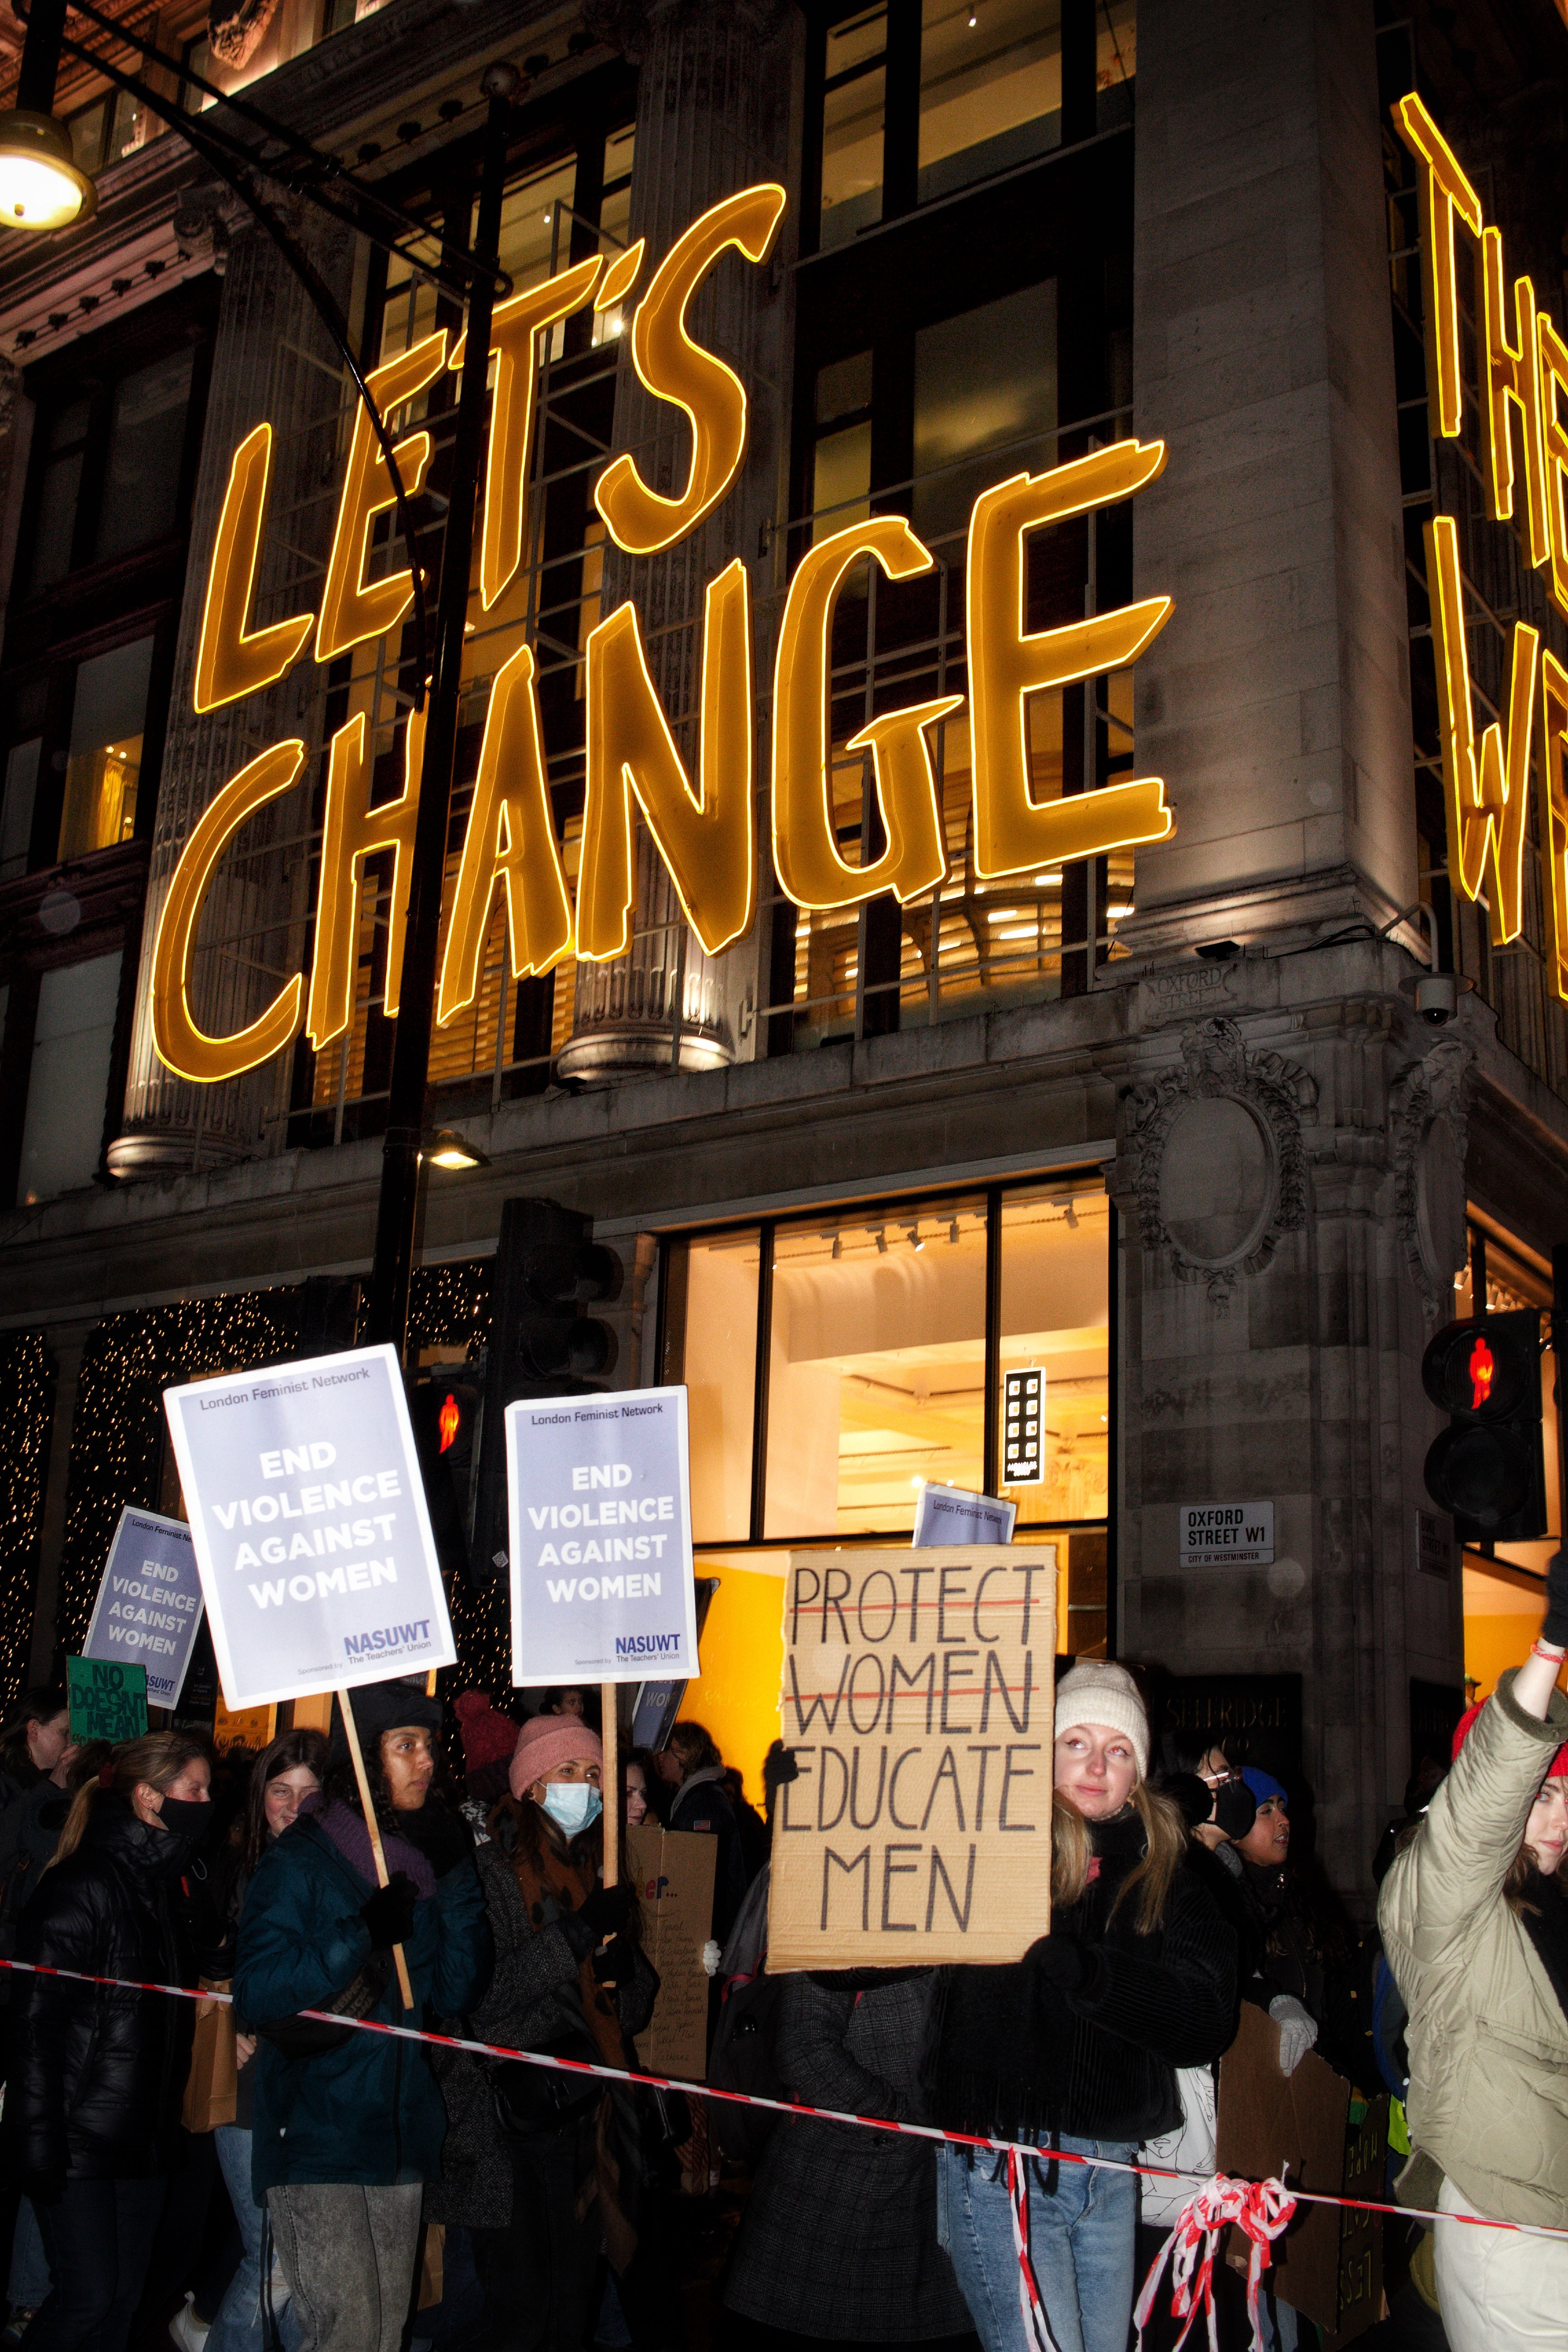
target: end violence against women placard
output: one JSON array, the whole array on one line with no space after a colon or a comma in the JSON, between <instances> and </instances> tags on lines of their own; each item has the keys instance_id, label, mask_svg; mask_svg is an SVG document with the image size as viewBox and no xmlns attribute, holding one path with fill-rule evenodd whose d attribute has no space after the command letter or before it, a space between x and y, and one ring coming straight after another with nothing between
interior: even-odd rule
<instances>
[{"instance_id":1,"label":"end violence against women placard","mask_svg":"<svg viewBox=\"0 0 1568 2352\"><path fill-rule=\"evenodd\" d=\"M226 1701L230 1708L264 1705L456 1664L456 1654L396 1351L385 1344L172 1389L163 1396Z\"/></svg>"}]
</instances>

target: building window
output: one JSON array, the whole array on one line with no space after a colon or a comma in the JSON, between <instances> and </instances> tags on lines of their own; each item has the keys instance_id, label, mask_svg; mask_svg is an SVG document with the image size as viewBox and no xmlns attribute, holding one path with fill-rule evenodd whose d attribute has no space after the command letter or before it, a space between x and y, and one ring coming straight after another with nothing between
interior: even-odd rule
<instances>
[{"instance_id":1,"label":"building window","mask_svg":"<svg viewBox=\"0 0 1568 2352\"><path fill-rule=\"evenodd\" d=\"M21 574L36 598L85 567L118 558L167 538L180 526L188 497L191 408L195 354L188 345L114 375L94 373L87 384L47 388L39 400L41 434L31 493L30 556Z\"/></svg>"},{"instance_id":2,"label":"building window","mask_svg":"<svg viewBox=\"0 0 1568 2352\"><path fill-rule=\"evenodd\" d=\"M105 1107L115 1038L121 962L120 951L45 971L39 983L17 1187L18 1203L38 1202L90 1183L100 1165L104 1138Z\"/></svg>"},{"instance_id":3,"label":"building window","mask_svg":"<svg viewBox=\"0 0 1568 2352\"><path fill-rule=\"evenodd\" d=\"M869 228L1038 158L1059 144L1128 120L1136 58L1135 0L889 0L889 5L831 10L815 29L812 60L816 247L825 252L843 247Z\"/></svg>"},{"instance_id":4,"label":"building window","mask_svg":"<svg viewBox=\"0 0 1568 2352\"><path fill-rule=\"evenodd\" d=\"M920 1197L691 1236L670 1244L664 1306L663 1377L689 1387L694 1536L704 1544L908 1539L923 1481L1003 1494L1018 1506L1019 1528L1103 1522L1109 1508L1110 1203L1097 1181L1068 1177L1047 1185ZM1002 1379L1006 1370L1037 1365L1046 1371L1045 1483L1010 1490L997 1484Z\"/></svg>"},{"instance_id":5,"label":"building window","mask_svg":"<svg viewBox=\"0 0 1568 2352\"><path fill-rule=\"evenodd\" d=\"M133 837L154 639L148 635L77 666L68 754L58 853L60 862Z\"/></svg>"}]
</instances>

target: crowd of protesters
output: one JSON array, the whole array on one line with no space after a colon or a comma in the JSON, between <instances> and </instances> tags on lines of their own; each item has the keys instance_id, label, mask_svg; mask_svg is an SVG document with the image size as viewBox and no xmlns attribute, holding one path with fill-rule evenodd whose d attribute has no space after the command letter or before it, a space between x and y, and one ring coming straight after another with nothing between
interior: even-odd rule
<instances>
[{"instance_id":1,"label":"crowd of protesters","mask_svg":"<svg viewBox=\"0 0 1568 2352\"><path fill-rule=\"evenodd\" d=\"M1217 2067L1250 2004L1284 2076L1314 2050L1366 2094L1391 2093L1405 2153L1398 2196L1440 2221L1409 2234L1373 2346L1494 2352L1568 2340L1568 2242L1475 2223L1568 2227L1568 1930L1557 1875L1568 1842L1568 1706L1555 1686L1568 1640L1568 1563L1552 1563L1542 1641L1456 1732L1451 1769L1422 1771L1377 1859L1379 1927L1361 1935L1293 1848L1292 1790L1229 1741L1153 1735L1142 1680L1120 1664L1079 1660L1057 1685L1051 1930L1012 1966L766 1973L768 1822L791 1754L770 1754L763 1819L701 1724L679 1721L654 1752L633 1748L609 1787L596 1691L557 1689L521 1723L474 1691L456 1701L456 1738L420 1679L352 1693L353 1726L287 1730L254 1759L165 1729L113 1748L78 1749L58 1693L28 1693L0 1743L0 1955L72 1976L5 1971L0 2215L10 2226L7 2346L40 2352L673 2352L691 2341L726 2352L908 2343L1000 2352L1128 2352L1135 2290L1191 2188L1138 2179L1138 2163L1215 2172ZM1037 2148L1016 2200L1005 2157L955 2138L937 2145L816 2116L784 2120L363 2028L416 2029L628 2071L658 1994L632 1885L605 1883L605 1804L627 1831L653 1822L714 1839L711 2080ZM1265 2292L1257 2324L1265 2352L1296 2352L1314 2333L1289 2305L1288 2273ZM1252 2340L1242 2281L1215 2263L1221 2352ZM1150 2326L1152 2352L1177 2340L1167 2293ZM1019 2296L1023 2242L1049 2339ZM168 1985L232 1990L232 2002L171 1998Z\"/></svg>"}]
</instances>

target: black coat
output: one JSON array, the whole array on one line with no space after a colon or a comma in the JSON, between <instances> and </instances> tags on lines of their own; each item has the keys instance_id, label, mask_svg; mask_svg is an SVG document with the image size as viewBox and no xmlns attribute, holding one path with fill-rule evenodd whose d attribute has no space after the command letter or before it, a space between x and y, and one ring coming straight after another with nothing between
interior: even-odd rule
<instances>
[{"instance_id":1,"label":"black coat","mask_svg":"<svg viewBox=\"0 0 1568 2352\"><path fill-rule=\"evenodd\" d=\"M973 2324L948 2257L936 2242L936 2177L931 2143L822 2119L783 2117L765 2144L722 2297L730 2309L799 2336L883 2343L966 2336ZM930 2120L922 2076L937 1977L929 1971L793 1974L784 1977L775 2042L779 2066L792 2096L811 2104L907 2121Z\"/></svg>"},{"instance_id":2,"label":"black coat","mask_svg":"<svg viewBox=\"0 0 1568 2352\"><path fill-rule=\"evenodd\" d=\"M1207 2063L1230 2045L1236 2023L1237 1938L1197 1874L1184 1863L1175 1871L1161 1926L1148 1937L1138 1932L1136 1891L1110 1917L1116 1892L1142 1858L1145 1838L1140 1815L1131 1810L1112 1822L1090 1824L1090 1839L1100 1866L1078 1903L1055 1913L1050 1936L1014 1967L962 1967L948 1971L938 2048L936 2119L946 2127L1008 2137L1068 2136L1135 2142L1171 2128L1182 2119L1173 2069Z\"/></svg>"},{"instance_id":3,"label":"black coat","mask_svg":"<svg viewBox=\"0 0 1568 2352\"><path fill-rule=\"evenodd\" d=\"M72 2179L130 2179L157 2176L174 2164L194 2028L195 2004L160 1992L140 1992L23 1975L8 2009L8 2075L0 2136L11 2162L24 2173L64 2171ZM107 1791L99 1795L77 1851L47 1873L18 1922L16 1956L20 1959L144 1982L194 1983L195 1963L179 1918L180 1873L188 1851L184 1839L140 1821L126 1800Z\"/></svg>"}]
</instances>

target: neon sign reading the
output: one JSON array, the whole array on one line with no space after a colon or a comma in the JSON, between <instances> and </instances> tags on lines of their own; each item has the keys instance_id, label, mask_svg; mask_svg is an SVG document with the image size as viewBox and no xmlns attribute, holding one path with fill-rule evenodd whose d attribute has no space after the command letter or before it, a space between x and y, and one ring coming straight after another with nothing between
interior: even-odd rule
<instances>
[{"instance_id":1,"label":"neon sign reading the","mask_svg":"<svg viewBox=\"0 0 1568 2352\"><path fill-rule=\"evenodd\" d=\"M625 603L589 633L584 656L586 772L582 859L574 909L552 815L531 649L522 646L494 677L441 964L435 1022L445 1027L474 1002L494 892L503 888L512 976L544 973L569 956L601 961L626 952L634 911L634 800L700 942L712 955L747 932L756 907L751 606L747 571L735 560L706 588L696 782L688 774L648 674L636 608ZM1167 837L1173 824L1160 779L1139 779L1057 801L1036 801L1030 784L1028 698L1127 665L1149 645L1173 607L1161 596L1043 633L1026 628L1026 541L1031 530L1131 496L1163 470L1164 445L1126 441L1038 475L1017 474L977 499L968 530L967 624L976 871L988 880ZM267 750L222 789L190 832L162 911L152 964L152 1025L158 1055L175 1073L204 1085L232 1078L288 1047L302 1026L319 1052L353 1017L356 919L364 859L390 850L395 859L384 1010L396 1014L423 751L423 717L406 725L403 793L375 806L363 713L331 740L313 960L244 1031L215 1037L198 1028L189 1001L190 964L205 894L220 858L253 814L298 782L307 747L295 740ZM833 818L828 679L834 602L854 566L869 561L896 581L929 573L935 560L903 518L885 515L850 526L812 546L794 572L778 633L770 772L773 856L784 892L804 909L847 908L889 890L905 904L945 879L948 860L929 731L963 699L944 695L874 717L846 748L870 752L886 849L860 866L841 856ZM689 536L731 490L745 457L748 404L741 380L687 328L691 298L726 249L764 262L786 205L783 188L765 183L717 203L681 236L655 273L630 325L632 363L649 393L685 413L692 444L688 480L674 497L651 489L629 453L610 458L594 498L611 539L630 556L653 555ZM318 664L398 627L414 596L407 570L365 581L372 523L393 500L389 472L360 412L352 436L320 611L250 630L247 626L269 488L272 428L259 425L236 449L213 551L195 673L195 709L213 711L280 680L313 637ZM491 610L521 562L541 335L579 309L605 309L631 294L643 268L641 243L611 262L581 261L497 309L490 336L495 375L479 553L480 604ZM440 331L381 366L368 380L384 415L405 406L464 353ZM411 496L423 484L432 445L423 431L402 435L397 455ZM1513 754L1493 756L1488 735L1480 773L1512 779Z\"/></svg>"}]
</instances>

